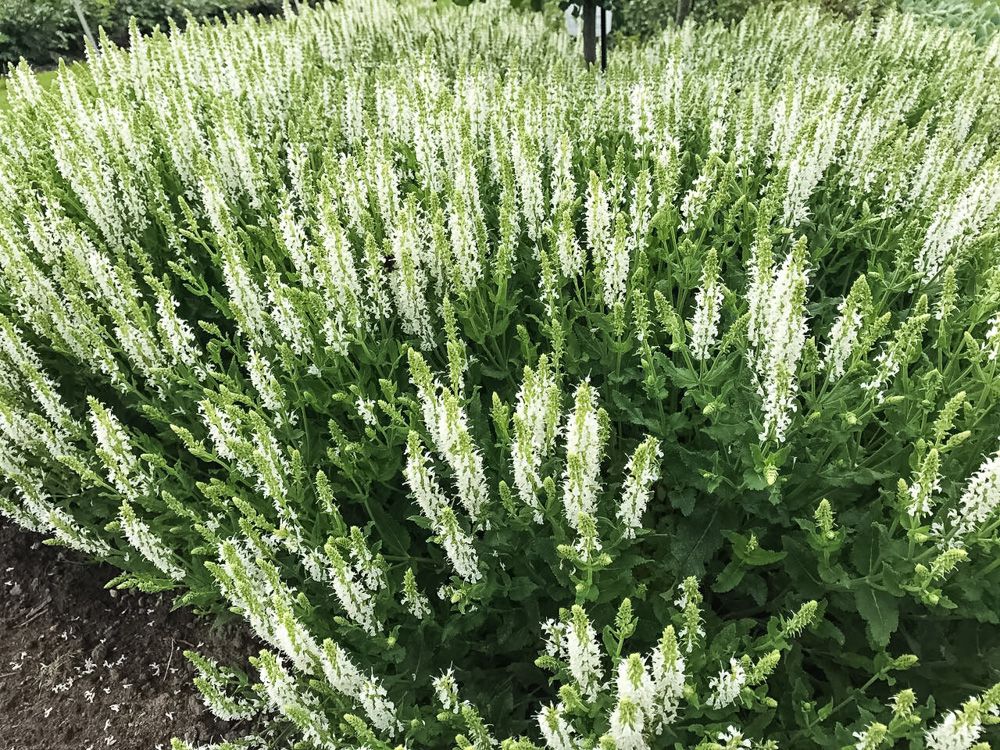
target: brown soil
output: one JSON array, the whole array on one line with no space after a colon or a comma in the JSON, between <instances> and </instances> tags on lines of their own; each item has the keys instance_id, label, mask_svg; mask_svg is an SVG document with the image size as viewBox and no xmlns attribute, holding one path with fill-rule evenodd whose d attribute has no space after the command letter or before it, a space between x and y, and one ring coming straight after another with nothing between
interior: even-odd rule
<instances>
[{"instance_id":1,"label":"brown soil","mask_svg":"<svg viewBox=\"0 0 1000 750\"><path fill-rule=\"evenodd\" d=\"M42 538L0 519L0 750L152 750L169 747L171 736L198 743L246 734L250 729L217 721L204 706L192 682L193 669L181 653L190 648L229 665L240 665L254 648L247 632L233 625L219 627L184 610L172 611L170 597L104 590L104 584L117 573L111 567L89 563L71 551L41 544Z\"/></svg>"}]
</instances>

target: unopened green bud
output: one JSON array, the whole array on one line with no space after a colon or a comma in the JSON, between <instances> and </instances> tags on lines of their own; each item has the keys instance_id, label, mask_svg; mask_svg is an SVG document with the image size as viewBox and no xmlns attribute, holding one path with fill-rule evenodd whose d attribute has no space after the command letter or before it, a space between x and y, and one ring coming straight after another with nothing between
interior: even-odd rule
<instances>
[{"instance_id":1,"label":"unopened green bud","mask_svg":"<svg viewBox=\"0 0 1000 750\"><path fill-rule=\"evenodd\" d=\"M777 650L773 650L759 659L748 672L747 683L750 687L763 683L777 666L780 660L780 652Z\"/></svg>"},{"instance_id":2,"label":"unopened green bud","mask_svg":"<svg viewBox=\"0 0 1000 750\"><path fill-rule=\"evenodd\" d=\"M905 689L893 697L892 702L893 713L894 717L903 718L907 717L911 714L916 702L916 693L911 689Z\"/></svg>"},{"instance_id":3,"label":"unopened green bud","mask_svg":"<svg viewBox=\"0 0 1000 750\"><path fill-rule=\"evenodd\" d=\"M501 400L500 396L494 391L492 398L492 410L491 412L497 436L502 442L506 442L510 440L509 430L510 406Z\"/></svg>"},{"instance_id":4,"label":"unopened green bud","mask_svg":"<svg viewBox=\"0 0 1000 750\"><path fill-rule=\"evenodd\" d=\"M780 475L777 467L769 463L764 470L764 478L768 486L774 485Z\"/></svg>"},{"instance_id":5,"label":"unopened green bud","mask_svg":"<svg viewBox=\"0 0 1000 750\"><path fill-rule=\"evenodd\" d=\"M562 685L559 690L560 699L569 713L576 713L585 714L587 709L577 688L572 685Z\"/></svg>"},{"instance_id":6,"label":"unopened green bud","mask_svg":"<svg viewBox=\"0 0 1000 750\"><path fill-rule=\"evenodd\" d=\"M409 362L412 382L419 388L429 391L433 389L433 378L430 369L421 353L411 347L407 352Z\"/></svg>"},{"instance_id":7,"label":"unopened green bud","mask_svg":"<svg viewBox=\"0 0 1000 750\"><path fill-rule=\"evenodd\" d=\"M821 358L814 336L806 340L801 359L801 368L804 373L815 373L818 369Z\"/></svg>"},{"instance_id":8,"label":"unopened green bud","mask_svg":"<svg viewBox=\"0 0 1000 750\"><path fill-rule=\"evenodd\" d=\"M825 498L820 501L814 514L814 518L817 528L818 534L825 540L831 540L836 536L835 529L835 516L831 505L828 499Z\"/></svg>"},{"instance_id":9,"label":"unopened green bud","mask_svg":"<svg viewBox=\"0 0 1000 750\"><path fill-rule=\"evenodd\" d=\"M814 600L805 603L800 608L790 619L785 622L782 631L782 635L787 636L797 636L814 621L818 608L818 603Z\"/></svg>"},{"instance_id":10,"label":"unopened green bud","mask_svg":"<svg viewBox=\"0 0 1000 750\"><path fill-rule=\"evenodd\" d=\"M911 654L904 654L894 659L891 665L891 669L899 671L907 670L915 666L919 661L918 656Z\"/></svg>"},{"instance_id":11,"label":"unopened green bud","mask_svg":"<svg viewBox=\"0 0 1000 750\"><path fill-rule=\"evenodd\" d=\"M654 302L660 322L665 332L672 337L677 337L677 315L671 302L658 290L653 290Z\"/></svg>"},{"instance_id":12,"label":"unopened green bud","mask_svg":"<svg viewBox=\"0 0 1000 750\"><path fill-rule=\"evenodd\" d=\"M942 286L935 312L935 317L941 321L946 321L956 308L956 302L958 295L958 288L954 264L948 266L943 275Z\"/></svg>"},{"instance_id":13,"label":"unopened green bud","mask_svg":"<svg viewBox=\"0 0 1000 750\"><path fill-rule=\"evenodd\" d=\"M958 391L945 405L941 410L938 417L935 421L934 426L935 443L939 445L943 442L949 431L953 428L955 419L959 411L966 401L966 391Z\"/></svg>"},{"instance_id":14,"label":"unopened green bud","mask_svg":"<svg viewBox=\"0 0 1000 750\"><path fill-rule=\"evenodd\" d=\"M613 329L617 338L621 338L624 332L626 322L626 318L624 304L618 302L612 310L612 321ZM619 214L619 219L622 217Z\"/></svg>"},{"instance_id":15,"label":"unopened green bud","mask_svg":"<svg viewBox=\"0 0 1000 750\"><path fill-rule=\"evenodd\" d=\"M971 431L965 430L954 435L947 441L942 450L945 451L949 451L960 446L962 444L972 435Z\"/></svg>"},{"instance_id":16,"label":"unopened green bud","mask_svg":"<svg viewBox=\"0 0 1000 750\"><path fill-rule=\"evenodd\" d=\"M946 578L951 571L961 562L965 561L968 557L967 551L962 548L951 548L942 553L932 562L930 573L932 580L940 580Z\"/></svg>"},{"instance_id":17,"label":"unopened green bud","mask_svg":"<svg viewBox=\"0 0 1000 750\"><path fill-rule=\"evenodd\" d=\"M574 547L568 544L560 544L555 548L559 556L576 564L580 562L580 558Z\"/></svg>"},{"instance_id":18,"label":"unopened green bud","mask_svg":"<svg viewBox=\"0 0 1000 750\"><path fill-rule=\"evenodd\" d=\"M555 480L551 476L547 476L543 481L543 488L550 503L556 498L556 494L557 492Z\"/></svg>"},{"instance_id":19,"label":"unopened green bud","mask_svg":"<svg viewBox=\"0 0 1000 750\"><path fill-rule=\"evenodd\" d=\"M637 620L634 616L633 611L632 604L629 598L624 598L621 603L615 619L615 626L620 638L628 638L634 634L637 624Z\"/></svg>"},{"instance_id":20,"label":"unopened green bud","mask_svg":"<svg viewBox=\"0 0 1000 750\"><path fill-rule=\"evenodd\" d=\"M897 482L897 501L900 507L904 508L908 507L910 503L909 486L904 479L900 478Z\"/></svg>"},{"instance_id":21,"label":"unopened green bud","mask_svg":"<svg viewBox=\"0 0 1000 750\"><path fill-rule=\"evenodd\" d=\"M501 741L501 750L540 750L540 748L529 740L522 737L517 738L507 738Z\"/></svg>"},{"instance_id":22,"label":"unopened green bud","mask_svg":"<svg viewBox=\"0 0 1000 750\"><path fill-rule=\"evenodd\" d=\"M517 511L517 506L512 492L506 481L501 480L498 486L498 490L502 505L507 512L513 514Z\"/></svg>"},{"instance_id":23,"label":"unopened green bud","mask_svg":"<svg viewBox=\"0 0 1000 750\"><path fill-rule=\"evenodd\" d=\"M540 669L552 672L558 672L561 666L559 661L553 657L547 654L540 655L542 656L537 657L534 663Z\"/></svg>"}]
</instances>

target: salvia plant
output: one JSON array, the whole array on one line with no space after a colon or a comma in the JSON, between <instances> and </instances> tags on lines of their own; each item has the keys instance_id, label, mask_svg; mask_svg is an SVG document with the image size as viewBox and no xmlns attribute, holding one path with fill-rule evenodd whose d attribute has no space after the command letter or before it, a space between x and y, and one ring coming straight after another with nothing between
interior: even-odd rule
<instances>
[{"instance_id":1,"label":"salvia plant","mask_svg":"<svg viewBox=\"0 0 1000 750\"><path fill-rule=\"evenodd\" d=\"M983 39L895 14L844 22L808 6L752 13L737 26L686 25L645 44L617 48L605 75L584 66L552 19L485 4L462 10L427 3L350 0L265 23L248 19L132 38L128 52L110 46L43 92L24 65L10 76L11 110L0 117L0 509L17 522L122 570L111 585L174 593L180 605L243 617L261 643L247 671L190 654L205 701L220 717L267 729L271 741L301 748L571 750L829 748L987 749L1000 706L1000 243L1000 36ZM264 747L256 734L219 747Z\"/></svg>"}]
</instances>

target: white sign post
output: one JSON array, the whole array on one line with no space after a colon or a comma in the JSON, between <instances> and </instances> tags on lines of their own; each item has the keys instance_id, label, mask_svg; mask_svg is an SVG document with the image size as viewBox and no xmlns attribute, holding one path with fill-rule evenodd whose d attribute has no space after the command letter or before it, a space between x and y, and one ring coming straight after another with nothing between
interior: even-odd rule
<instances>
[{"instance_id":1,"label":"white sign post","mask_svg":"<svg viewBox=\"0 0 1000 750\"><path fill-rule=\"evenodd\" d=\"M582 10L580 5L575 4L571 4L564 10L566 31L574 39L580 37L583 32ZM600 16L601 6L596 6L594 11L595 15L595 37L599 42L600 34ZM604 10L604 17L606 32L610 34L612 21L612 10Z\"/></svg>"},{"instance_id":2,"label":"white sign post","mask_svg":"<svg viewBox=\"0 0 1000 750\"><path fill-rule=\"evenodd\" d=\"M584 39L584 55L588 63L596 62L594 52L599 45L601 70L605 70L607 65L607 40L611 30L612 11L605 8L597 2L583 4L570 4L564 11L566 28L570 36L575 39L584 35L588 26L587 21L583 16L588 6L593 7L593 39Z\"/></svg>"}]
</instances>

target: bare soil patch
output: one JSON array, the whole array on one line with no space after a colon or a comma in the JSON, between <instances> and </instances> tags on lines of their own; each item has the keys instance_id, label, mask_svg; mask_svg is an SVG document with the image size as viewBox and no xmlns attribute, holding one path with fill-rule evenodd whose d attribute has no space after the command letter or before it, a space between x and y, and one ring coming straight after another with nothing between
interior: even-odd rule
<instances>
[{"instance_id":1,"label":"bare soil patch","mask_svg":"<svg viewBox=\"0 0 1000 750\"><path fill-rule=\"evenodd\" d=\"M70 551L42 544L42 538L0 519L0 750L105 750L109 748L139 750L167 749L173 736L200 743L241 734L245 728L216 720L204 706L191 680L194 672L181 652L191 648L228 664L241 665L254 648L248 632L234 625L218 626L185 610L171 611L170 597L104 590L104 584L117 573L108 566L92 564Z\"/></svg>"}]
</instances>

